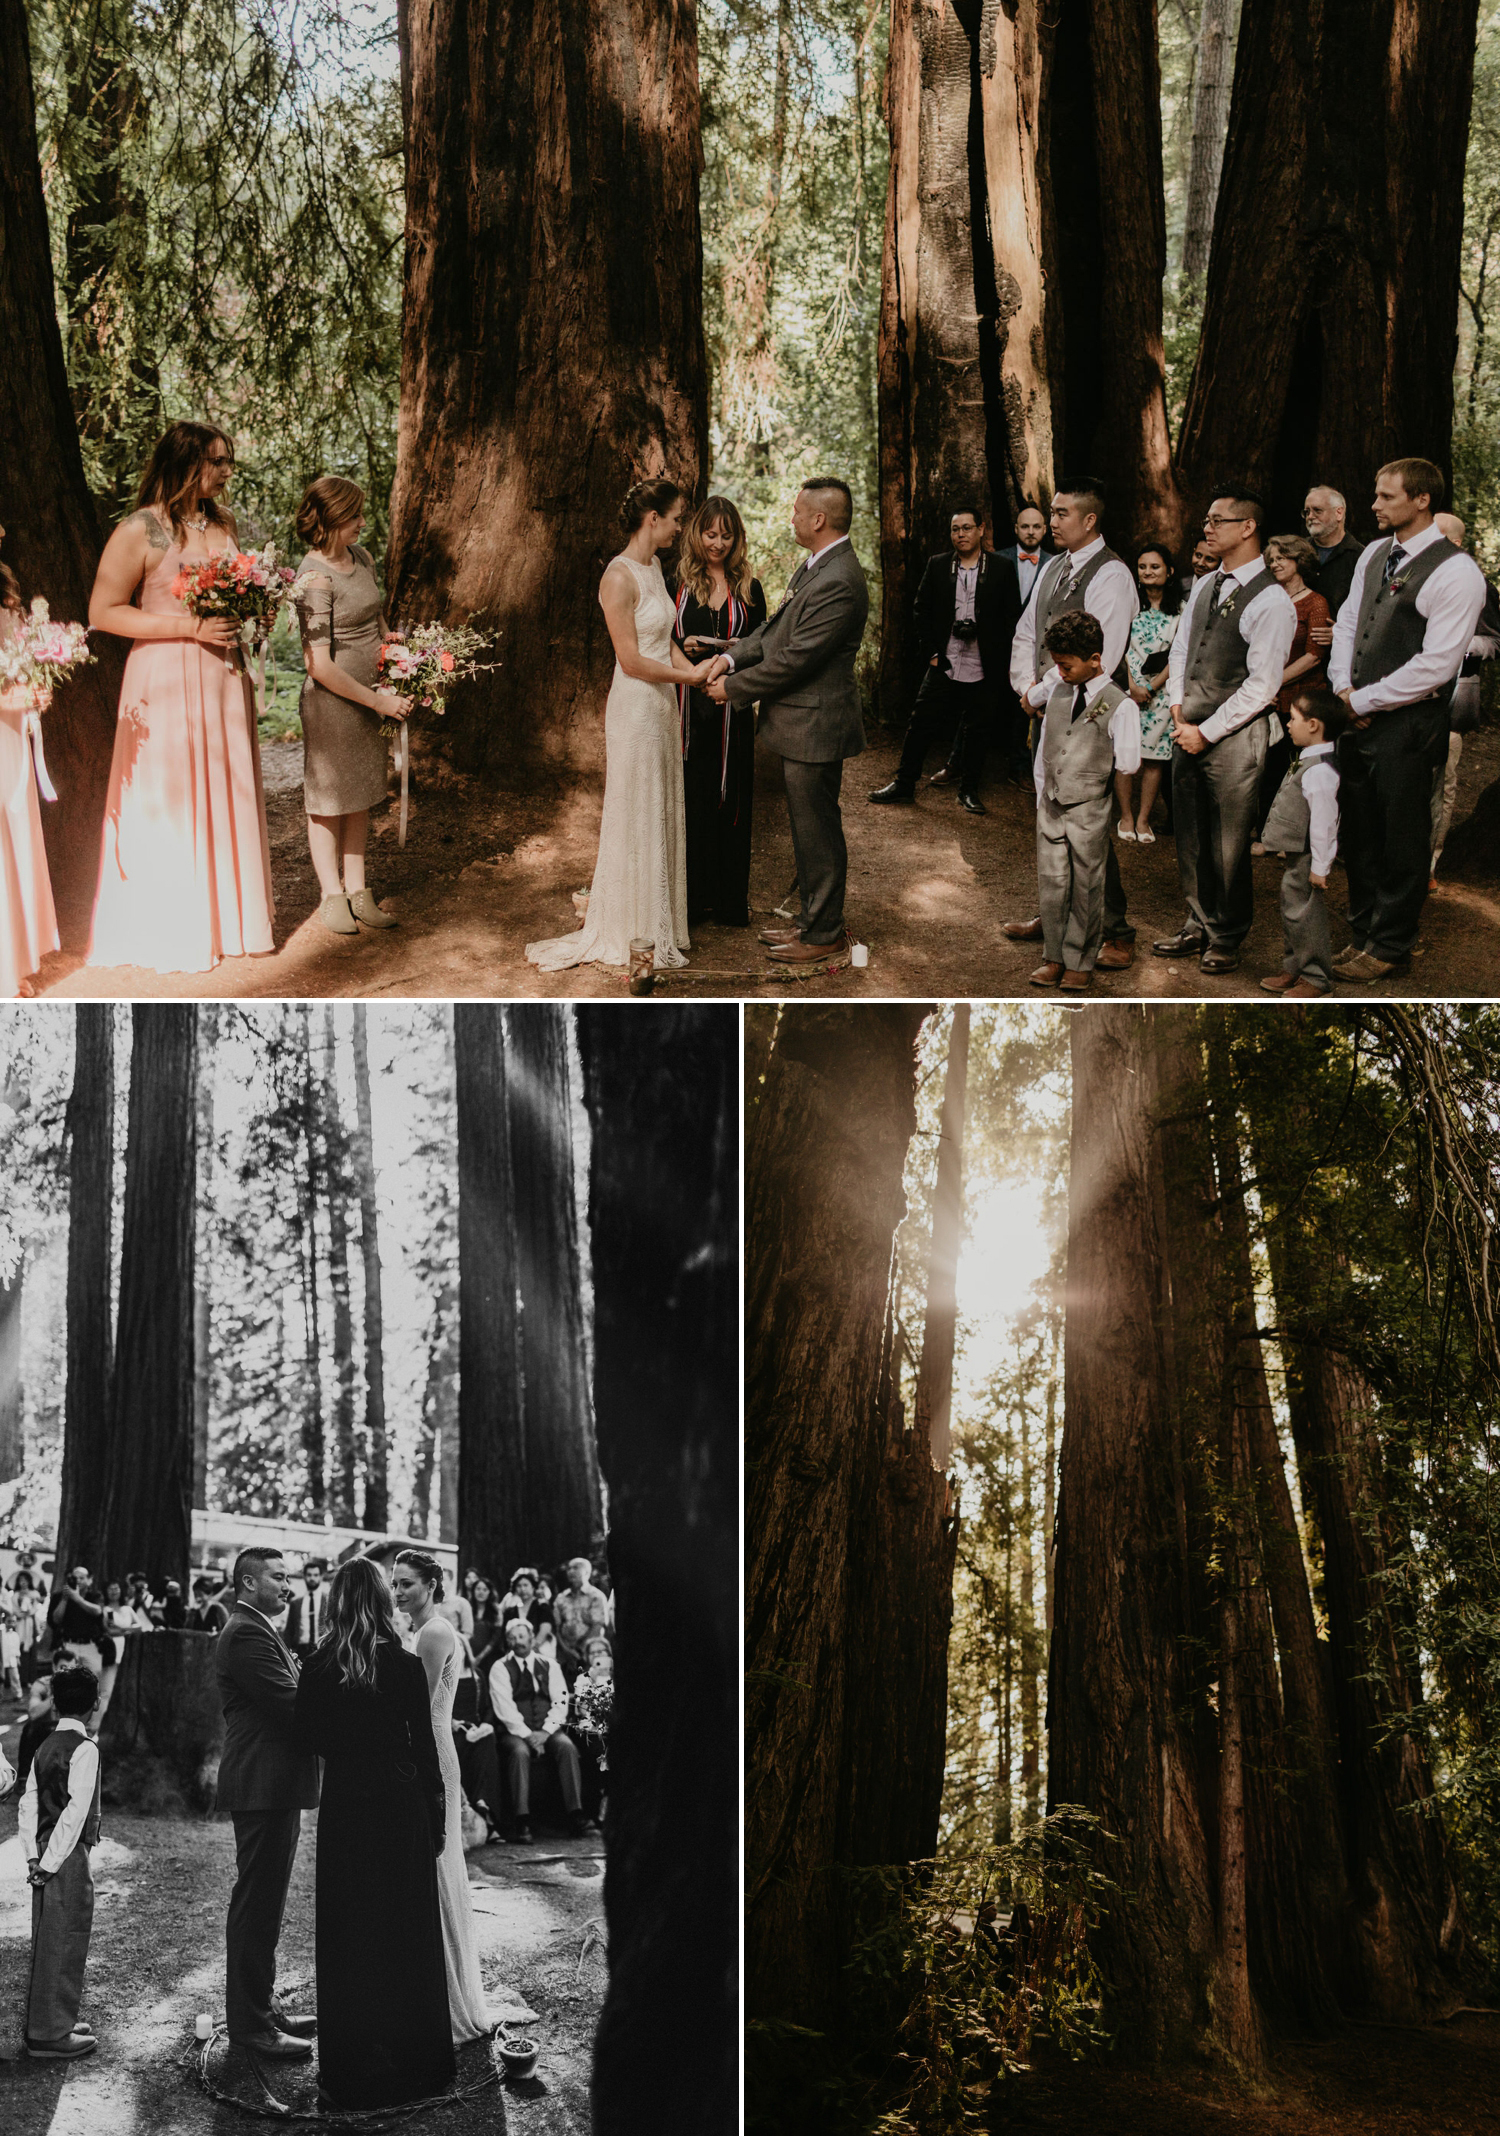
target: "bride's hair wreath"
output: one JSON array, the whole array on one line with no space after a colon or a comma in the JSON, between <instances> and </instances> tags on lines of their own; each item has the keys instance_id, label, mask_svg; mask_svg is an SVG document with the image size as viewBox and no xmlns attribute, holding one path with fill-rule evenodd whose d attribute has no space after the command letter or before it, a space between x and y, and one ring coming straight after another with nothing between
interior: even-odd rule
<instances>
[{"instance_id":1,"label":"bride's hair wreath","mask_svg":"<svg viewBox=\"0 0 1500 2136\"><path fill-rule=\"evenodd\" d=\"M628 537L639 529L649 513L664 515L686 493L670 478L664 475L637 483L627 492L620 509L621 526Z\"/></svg>"},{"instance_id":2,"label":"bride's hair wreath","mask_svg":"<svg viewBox=\"0 0 1500 2136\"><path fill-rule=\"evenodd\" d=\"M440 1562L430 1554L416 1549L404 1548L397 1553L393 1563L397 1565L407 1565L417 1572L422 1579L433 1586L433 1601L442 1601L444 1593L444 1574Z\"/></svg>"}]
</instances>

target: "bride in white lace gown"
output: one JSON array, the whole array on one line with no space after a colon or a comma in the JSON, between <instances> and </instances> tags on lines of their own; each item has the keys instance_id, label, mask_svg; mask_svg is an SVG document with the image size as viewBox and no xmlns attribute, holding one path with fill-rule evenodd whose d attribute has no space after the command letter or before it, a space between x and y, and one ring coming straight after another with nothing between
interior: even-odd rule
<instances>
[{"instance_id":1,"label":"bride in white lace gown","mask_svg":"<svg viewBox=\"0 0 1500 2136\"><path fill-rule=\"evenodd\" d=\"M427 1673L434 1733L446 1789L445 1845L437 1869L451 2027L455 2046L488 2034L504 2012L491 2012L484 1992L461 1826L462 1788L451 1720L460 1667L461 1641L456 1629L435 1611L442 1592L441 1568L423 1552L401 1552L391 1571L397 1606L406 1613L415 1634L414 1648Z\"/></svg>"},{"instance_id":2,"label":"bride in white lace gown","mask_svg":"<svg viewBox=\"0 0 1500 2136\"><path fill-rule=\"evenodd\" d=\"M526 958L546 971L557 971L590 962L625 968L632 938L653 940L655 968L682 967L689 946L681 724L675 684L704 684L720 667L713 659L693 665L671 641L675 610L662 576L659 557L679 536L686 500L676 485L664 478L635 485L621 510L628 543L604 573L599 596L617 656L605 712L606 778L596 865L584 925L574 934L527 944Z\"/></svg>"}]
</instances>

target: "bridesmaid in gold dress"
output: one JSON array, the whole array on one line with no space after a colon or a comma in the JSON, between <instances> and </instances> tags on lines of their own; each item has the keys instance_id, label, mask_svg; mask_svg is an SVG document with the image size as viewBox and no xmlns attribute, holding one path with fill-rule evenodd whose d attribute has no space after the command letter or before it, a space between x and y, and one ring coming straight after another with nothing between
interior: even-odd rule
<instances>
[{"instance_id":1,"label":"bridesmaid in gold dress","mask_svg":"<svg viewBox=\"0 0 1500 2136\"><path fill-rule=\"evenodd\" d=\"M116 528L101 557L90 603L90 627L134 640L125 668L108 791L99 882L88 962L94 966L138 965L161 971L209 971L225 957L273 950L271 870L253 693L232 621L191 616L171 588L180 567L239 546L235 520L221 500L235 465L231 440L211 425L178 421L160 439L143 476L136 511Z\"/></svg>"},{"instance_id":2,"label":"bridesmaid in gold dress","mask_svg":"<svg viewBox=\"0 0 1500 2136\"><path fill-rule=\"evenodd\" d=\"M343 935L393 928L398 922L380 908L366 885L365 856L370 810L386 800L389 751L381 717L405 717L406 700L377 686L380 647L389 636L371 556L356 544L364 519L364 492L351 481L327 475L311 484L296 515L296 533L309 545L294 586L307 672L300 705L304 744L304 792L310 851L323 896L318 919L332 932Z\"/></svg>"}]
</instances>

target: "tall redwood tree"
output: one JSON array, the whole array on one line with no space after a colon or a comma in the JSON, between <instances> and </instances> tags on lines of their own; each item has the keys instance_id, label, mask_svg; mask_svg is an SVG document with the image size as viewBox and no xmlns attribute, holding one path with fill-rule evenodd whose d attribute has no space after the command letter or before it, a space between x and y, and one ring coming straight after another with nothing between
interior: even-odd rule
<instances>
[{"instance_id":1,"label":"tall redwood tree","mask_svg":"<svg viewBox=\"0 0 1500 2136\"><path fill-rule=\"evenodd\" d=\"M460 1567L476 1566L491 1579L505 1578L514 1566L528 1561L529 1524L524 1495L522 1450L524 1426L516 1260L513 1223L514 1190L510 1166L502 1012L497 1005L456 1003L453 1011L459 1174L459 1354L457 1525Z\"/></svg>"},{"instance_id":2,"label":"tall redwood tree","mask_svg":"<svg viewBox=\"0 0 1500 2136\"><path fill-rule=\"evenodd\" d=\"M101 1539L113 1336L112 1311L112 1242L114 1195L114 1006L81 1002L76 1008L73 1082L67 1110L69 1213L66 1292L67 1350L61 1495L56 1562L70 1571L80 1562L97 1571Z\"/></svg>"},{"instance_id":3,"label":"tall redwood tree","mask_svg":"<svg viewBox=\"0 0 1500 2136\"><path fill-rule=\"evenodd\" d=\"M399 451L391 508L390 603L392 615L465 620L471 613L500 630L499 668L457 697L443 726L462 765L497 780L520 780L566 760L598 763L612 651L595 594L605 561L619 546L617 505L633 481L664 470L696 492L707 464L707 368L701 319L700 144L696 13L692 0L559 0L555 6L486 8L479 0L402 1L399 17L406 152L406 249Z\"/></svg>"}]
</instances>

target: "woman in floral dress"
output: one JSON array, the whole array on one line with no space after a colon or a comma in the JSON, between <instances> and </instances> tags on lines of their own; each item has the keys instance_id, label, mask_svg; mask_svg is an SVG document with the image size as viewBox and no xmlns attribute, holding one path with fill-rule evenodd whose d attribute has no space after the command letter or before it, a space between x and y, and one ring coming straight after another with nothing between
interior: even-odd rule
<instances>
[{"instance_id":1,"label":"woman in floral dress","mask_svg":"<svg viewBox=\"0 0 1500 2136\"><path fill-rule=\"evenodd\" d=\"M1132 698L1140 709L1142 762L1139 774L1115 773L1115 788L1120 813L1119 836L1122 842L1147 844L1156 842L1149 821L1172 749L1167 682L1167 660L1182 610L1183 594L1173 561L1167 551L1153 544L1144 546L1137 555L1136 575L1141 606L1131 626L1126 656ZM1140 781L1139 804L1133 807L1133 789L1136 776Z\"/></svg>"}]
</instances>

